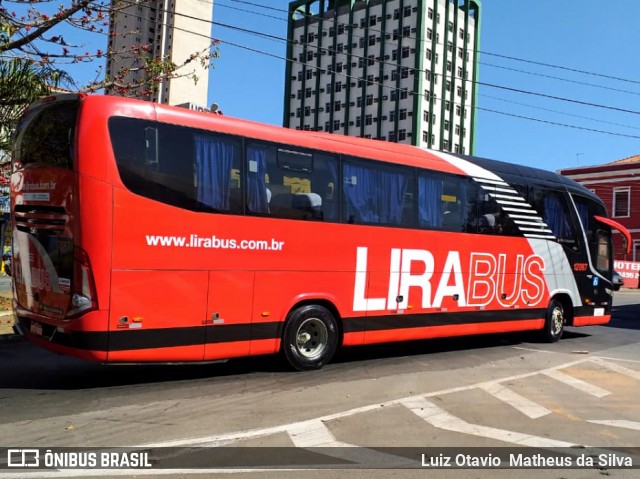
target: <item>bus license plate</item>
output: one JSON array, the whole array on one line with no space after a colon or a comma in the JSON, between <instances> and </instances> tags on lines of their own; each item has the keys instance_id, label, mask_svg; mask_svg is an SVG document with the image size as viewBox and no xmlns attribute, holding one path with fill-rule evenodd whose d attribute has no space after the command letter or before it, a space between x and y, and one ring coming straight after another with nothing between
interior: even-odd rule
<instances>
[{"instance_id":1,"label":"bus license plate","mask_svg":"<svg viewBox=\"0 0 640 479\"><path fill-rule=\"evenodd\" d=\"M42 326L40 323L32 321L30 327L30 332L35 335L42 336L43 332Z\"/></svg>"}]
</instances>

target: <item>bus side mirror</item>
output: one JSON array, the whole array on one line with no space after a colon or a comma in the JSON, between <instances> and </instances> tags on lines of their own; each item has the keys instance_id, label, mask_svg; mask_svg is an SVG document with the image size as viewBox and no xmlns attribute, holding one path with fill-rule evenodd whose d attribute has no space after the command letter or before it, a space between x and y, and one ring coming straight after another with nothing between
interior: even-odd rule
<instances>
[{"instance_id":1,"label":"bus side mirror","mask_svg":"<svg viewBox=\"0 0 640 479\"><path fill-rule=\"evenodd\" d=\"M145 168L150 167L155 167L159 164L158 155L158 129L151 127L147 127L145 130Z\"/></svg>"}]
</instances>

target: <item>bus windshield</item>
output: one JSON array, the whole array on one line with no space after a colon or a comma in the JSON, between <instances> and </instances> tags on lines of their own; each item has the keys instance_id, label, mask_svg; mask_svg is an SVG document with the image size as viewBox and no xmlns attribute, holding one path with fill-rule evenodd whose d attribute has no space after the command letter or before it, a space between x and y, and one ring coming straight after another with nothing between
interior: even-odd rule
<instances>
[{"instance_id":1,"label":"bus windshield","mask_svg":"<svg viewBox=\"0 0 640 479\"><path fill-rule=\"evenodd\" d=\"M17 127L14 151L14 165L23 167L32 164L40 163L62 168L72 169L73 165L73 139L78 108L78 101L61 101L53 103L39 105L25 115Z\"/></svg>"},{"instance_id":2,"label":"bus windshield","mask_svg":"<svg viewBox=\"0 0 640 479\"><path fill-rule=\"evenodd\" d=\"M29 109L17 127L14 145L12 186L14 223L13 240L14 258L13 262L16 300L22 305L45 316L62 319L71 312L70 301L74 276L74 247L71 220L73 216L74 194L73 150L75 127L79 104L78 100L46 99Z\"/></svg>"}]
</instances>

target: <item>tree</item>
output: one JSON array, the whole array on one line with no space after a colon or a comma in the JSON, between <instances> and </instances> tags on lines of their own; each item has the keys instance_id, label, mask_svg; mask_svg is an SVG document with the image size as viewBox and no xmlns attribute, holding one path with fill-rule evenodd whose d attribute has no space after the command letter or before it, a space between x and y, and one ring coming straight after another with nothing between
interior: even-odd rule
<instances>
[{"instance_id":1,"label":"tree","mask_svg":"<svg viewBox=\"0 0 640 479\"><path fill-rule=\"evenodd\" d=\"M120 95L147 96L164 80L181 76L192 77L193 81L197 81L195 69L189 67L199 61L200 69L209 68L213 59L217 57L216 41L207 40L207 46L176 62L170 55L153 49L152 45L139 42L129 45L126 50L111 49L113 32L109 32L109 19L121 14L136 14L144 8L148 12L152 11L158 25L164 25L170 12L156 9L156 2L148 0L0 0L0 125L1 149L8 151L8 133L16 123L15 115L37 97L48 93L50 87L63 86L69 90L91 92L103 89ZM66 72L78 64L96 67L91 80L80 83ZM113 60L123 59L109 76L104 70L103 64L107 56ZM130 31L131 35L143 36L140 32Z\"/></svg>"},{"instance_id":2,"label":"tree","mask_svg":"<svg viewBox=\"0 0 640 479\"><path fill-rule=\"evenodd\" d=\"M68 75L47 65L42 66L30 60L17 58L7 60L0 60L0 165L7 161L10 148L11 134L25 106L41 97L50 93L52 88L57 88L61 83L69 81Z\"/></svg>"}]
</instances>

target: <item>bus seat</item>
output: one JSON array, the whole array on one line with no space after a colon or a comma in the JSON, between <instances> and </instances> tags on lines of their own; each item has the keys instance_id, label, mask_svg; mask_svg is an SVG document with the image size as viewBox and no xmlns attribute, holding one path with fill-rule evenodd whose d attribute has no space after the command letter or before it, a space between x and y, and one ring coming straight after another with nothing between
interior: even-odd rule
<instances>
[{"instance_id":1,"label":"bus seat","mask_svg":"<svg viewBox=\"0 0 640 479\"><path fill-rule=\"evenodd\" d=\"M316 193L297 193L293 195L292 202L292 206L293 208L304 212L310 214L313 219L323 219L322 204L322 199L320 195Z\"/></svg>"}]
</instances>

